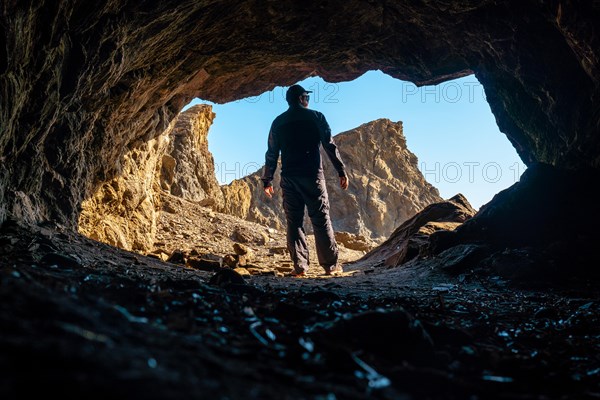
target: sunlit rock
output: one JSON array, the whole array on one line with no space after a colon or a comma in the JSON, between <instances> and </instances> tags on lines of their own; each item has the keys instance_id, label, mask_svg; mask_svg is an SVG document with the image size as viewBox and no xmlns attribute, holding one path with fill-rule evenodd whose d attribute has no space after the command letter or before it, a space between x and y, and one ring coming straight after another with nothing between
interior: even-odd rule
<instances>
[{"instance_id":1,"label":"sunlit rock","mask_svg":"<svg viewBox=\"0 0 600 400\"><path fill-rule=\"evenodd\" d=\"M338 175L323 151L322 160L330 204L330 214L334 229L358 235L371 241L384 240L396 227L429 204L442 200L437 189L427 182L419 170L416 157L407 147L401 122L395 123L387 119L380 119L339 134L334 137L346 169L350 184L348 189L344 191L340 188ZM279 186L281 171L279 167L273 182L276 192L272 199L266 197L263 192L263 184L260 178L262 170L224 186L225 205L222 211L253 221L263 223L278 229L285 229L285 216L282 205L281 190ZM305 228L310 232L311 226L307 217Z\"/></svg>"},{"instance_id":2,"label":"sunlit rock","mask_svg":"<svg viewBox=\"0 0 600 400\"><path fill-rule=\"evenodd\" d=\"M198 202L203 205L219 207L223 201L220 188L215 176L214 159L208 148L208 137L209 129L215 116L210 105L195 105L178 116L174 129L169 136L170 140L160 171L160 188L171 194L187 200Z\"/></svg>"}]
</instances>

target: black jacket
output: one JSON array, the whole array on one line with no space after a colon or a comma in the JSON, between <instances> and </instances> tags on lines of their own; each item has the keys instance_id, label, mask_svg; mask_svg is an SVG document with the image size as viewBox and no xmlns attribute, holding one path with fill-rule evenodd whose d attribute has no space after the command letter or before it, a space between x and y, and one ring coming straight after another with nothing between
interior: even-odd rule
<instances>
[{"instance_id":1,"label":"black jacket","mask_svg":"<svg viewBox=\"0 0 600 400\"><path fill-rule=\"evenodd\" d=\"M268 141L268 149L265 156L265 165L262 179L265 187L270 185L277 167L280 151L282 162L281 176L298 176L323 178L323 171L319 146L322 146L340 176L345 176L344 165L331 135L331 130L323 114L317 111L308 109L299 105L291 107L286 111L275 118L270 129Z\"/></svg>"}]
</instances>

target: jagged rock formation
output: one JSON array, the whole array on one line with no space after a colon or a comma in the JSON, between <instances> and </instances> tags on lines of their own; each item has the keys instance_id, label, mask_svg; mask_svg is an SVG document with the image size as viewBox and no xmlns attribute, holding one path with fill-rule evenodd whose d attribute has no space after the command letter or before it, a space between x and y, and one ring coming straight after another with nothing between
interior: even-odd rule
<instances>
[{"instance_id":1,"label":"jagged rock formation","mask_svg":"<svg viewBox=\"0 0 600 400\"><path fill-rule=\"evenodd\" d=\"M437 232L431 235L431 250L434 255L441 255L463 248L469 248L478 253L474 265L485 271L492 271L511 278L537 279L540 275L550 279L555 276L563 276L567 273L576 276L580 274L598 275L597 266L600 261L600 254L597 250L598 236L597 227L600 222L600 215L592 210L596 209L597 197L590 192L590 187L600 180L600 174L595 170L577 171L561 171L545 164L533 164L522 176L520 182L498 193L491 201L480 209L476 217L467 221L452 232Z\"/></svg>"},{"instance_id":2,"label":"jagged rock formation","mask_svg":"<svg viewBox=\"0 0 600 400\"><path fill-rule=\"evenodd\" d=\"M157 233L156 222L162 207L160 199L162 191L205 205L219 205L223 202L221 191L214 174L214 160L208 149L207 137L209 128L215 116L210 105L197 105L180 114L176 120L159 136L132 149L124 155L120 172L116 177L100 185L95 194L83 202L79 222L79 231L89 237L124 249L145 252L152 249Z\"/></svg>"},{"instance_id":3,"label":"jagged rock formation","mask_svg":"<svg viewBox=\"0 0 600 400\"><path fill-rule=\"evenodd\" d=\"M157 179L157 172L160 168L163 156L169 143L169 134L172 129L167 129L163 134L131 150L124 155L120 172L116 177L100 185L95 193L82 203L78 226L81 233L93 239L128 250L145 251L152 248L156 234L156 223L160 209L160 190Z\"/></svg>"},{"instance_id":4,"label":"jagged rock formation","mask_svg":"<svg viewBox=\"0 0 600 400\"><path fill-rule=\"evenodd\" d=\"M220 188L215 176L214 159L208 148L208 133L215 116L210 105L195 105L179 115L173 131L169 134L170 142L166 152L163 156L160 171L160 187L168 193L187 200L198 202L202 205L219 207L223 202Z\"/></svg>"},{"instance_id":5,"label":"jagged rock formation","mask_svg":"<svg viewBox=\"0 0 600 400\"><path fill-rule=\"evenodd\" d=\"M389 267L395 267L405 263L419 256L427 256L429 249L429 238L433 233L441 231L450 232L474 216L476 212L463 195L458 194L446 201L435 203L428 206L398 227L385 242L365 255L360 261L367 262L372 260Z\"/></svg>"},{"instance_id":6,"label":"jagged rock formation","mask_svg":"<svg viewBox=\"0 0 600 400\"><path fill-rule=\"evenodd\" d=\"M419 85L433 84L474 73L485 89L486 96L498 125L530 168L535 162L553 166L558 177L568 168L576 176L586 168L600 168L600 89L599 42L600 8L597 2L502 0L435 2L332 1L311 6L288 0L271 3L220 0L210 3L187 0L147 2L112 1L107 3L61 0L4 2L0 11L0 223L9 218L28 224L51 220L75 230L82 202L125 170L127 154L162 134L182 108L194 97L223 102L261 93L278 85L287 85L313 74L331 81L350 80L373 68ZM498 220L507 227L519 226L508 213ZM524 208L539 207L516 195ZM580 192L589 198L591 185ZM498 197L495 209L500 210L503 197Z\"/></svg>"},{"instance_id":7,"label":"jagged rock formation","mask_svg":"<svg viewBox=\"0 0 600 400\"><path fill-rule=\"evenodd\" d=\"M346 167L350 185L347 191L340 189L336 171L323 151L322 156L326 183L330 199L330 213L335 230L354 234L376 241L384 239L399 225L429 204L442 200L436 188L427 183L419 170L416 156L408 150L401 122L395 123L387 119L380 119L362 125L354 129L338 134L334 138ZM278 169L274 181L276 192L272 199L266 198L260 178L262 170L224 186L223 191L226 205L222 211L247 219L272 226L277 229L285 229L285 217L282 206L281 190L279 189L280 169ZM307 218L306 227L310 231L310 223Z\"/></svg>"}]
</instances>

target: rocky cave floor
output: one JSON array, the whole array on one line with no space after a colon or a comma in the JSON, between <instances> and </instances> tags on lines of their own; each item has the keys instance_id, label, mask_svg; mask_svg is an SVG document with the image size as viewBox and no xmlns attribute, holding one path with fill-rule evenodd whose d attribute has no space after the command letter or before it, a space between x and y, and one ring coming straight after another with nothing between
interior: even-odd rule
<instances>
[{"instance_id":1,"label":"rocky cave floor","mask_svg":"<svg viewBox=\"0 0 600 400\"><path fill-rule=\"evenodd\" d=\"M362 398L509 399L600 398L600 302L597 282L575 278L559 282L511 283L491 274L467 272L454 277L430 268L426 263L391 269L353 262L363 254L341 248L347 271L343 276L327 277L315 270L308 278L287 278L276 267L286 262L286 255L277 253L283 239L281 233L197 207L180 215L176 201L168 204L161 218L159 240L152 256L128 252L86 238L54 225L24 228L7 221L0 230L0 398L29 398L34 394L57 395L61 398L228 399L358 399ZM254 252L246 275L235 274L230 268L206 271L159 259L180 249L187 257L230 253L233 243L242 241Z\"/></svg>"}]
</instances>

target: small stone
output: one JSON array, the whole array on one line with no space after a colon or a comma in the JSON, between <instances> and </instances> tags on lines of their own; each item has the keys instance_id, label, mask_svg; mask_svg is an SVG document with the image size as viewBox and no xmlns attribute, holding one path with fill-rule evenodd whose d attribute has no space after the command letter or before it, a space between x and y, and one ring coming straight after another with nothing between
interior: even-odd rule
<instances>
[{"instance_id":1,"label":"small stone","mask_svg":"<svg viewBox=\"0 0 600 400\"><path fill-rule=\"evenodd\" d=\"M261 239L258 244L263 245L267 245L271 240L271 238L264 232L260 232L261 238Z\"/></svg>"},{"instance_id":2,"label":"small stone","mask_svg":"<svg viewBox=\"0 0 600 400\"><path fill-rule=\"evenodd\" d=\"M233 270L241 275L250 275L250 273L246 268L238 267Z\"/></svg>"},{"instance_id":3,"label":"small stone","mask_svg":"<svg viewBox=\"0 0 600 400\"><path fill-rule=\"evenodd\" d=\"M231 269L220 269L210 278L209 283L211 285L223 287L231 284L238 285L245 285L247 284L243 277L236 271Z\"/></svg>"},{"instance_id":4,"label":"small stone","mask_svg":"<svg viewBox=\"0 0 600 400\"><path fill-rule=\"evenodd\" d=\"M206 271L212 272L213 271L217 271L221 269L221 262L213 260L202 258L192 258L192 257L187 260L186 266L190 268Z\"/></svg>"},{"instance_id":5,"label":"small stone","mask_svg":"<svg viewBox=\"0 0 600 400\"><path fill-rule=\"evenodd\" d=\"M223 257L223 263L229 267L232 268L236 268L236 267L238 264L238 260L236 255L235 255L228 254Z\"/></svg>"},{"instance_id":6,"label":"small stone","mask_svg":"<svg viewBox=\"0 0 600 400\"><path fill-rule=\"evenodd\" d=\"M182 250L174 250L171 255L170 255L166 261L171 263L178 264L186 264L185 255Z\"/></svg>"},{"instance_id":7,"label":"small stone","mask_svg":"<svg viewBox=\"0 0 600 400\"><path fill-rule=\"evenodd\" d=\"M286 247L280 246L282 247L273 247L269 249L269 252L273 254L276 254L283 255L287 254L287 247Z\"/></svg>"},{"instance_id":8,"label":"small stone","mask_svg":"<svg viewBox=\"0 0 600 400\"><path fill-rule=\"evenodd\" d=\"M233 248L236 254L239 255L245 255L249 253L251 251L249 247L245 245L238 243L234 243L233 246Z\"/></svg>"},{"instance_id":9,"label":"small stone","mask_svg":"<svg viewBox=\"0 0 600 400\"><path fill-rule=\"evenodd\" d=\"M236 258L237 258L237 262L240 267L245 267L248 265L248 261L249 261L246 255L237 255Z\"/></svg>"},{"instance_id":10,"label":"small stone","mask_svg":"<svg viewBox=\"0 0 600 400\"><path fill-rule=\"evenodd\" d=\"M64 268L71 268L75 269L82 268L82 266L80 262L71 256L59 253L49 253L44 255L40 261L44 265L51 266L55 265Z\"/></svg>"},{"instance_id":11,"label":"small stone","mask_svg":"<svg viewBox=\"0 0 600 400\"><path fill-rule=\"evenodd\" d=\"M239 228L234 231L232 235L232 239L238 242L244 243L248 243L252 241L252 240L251 236L246 232L244 232Z\"/></svg>"}]
</instances>

